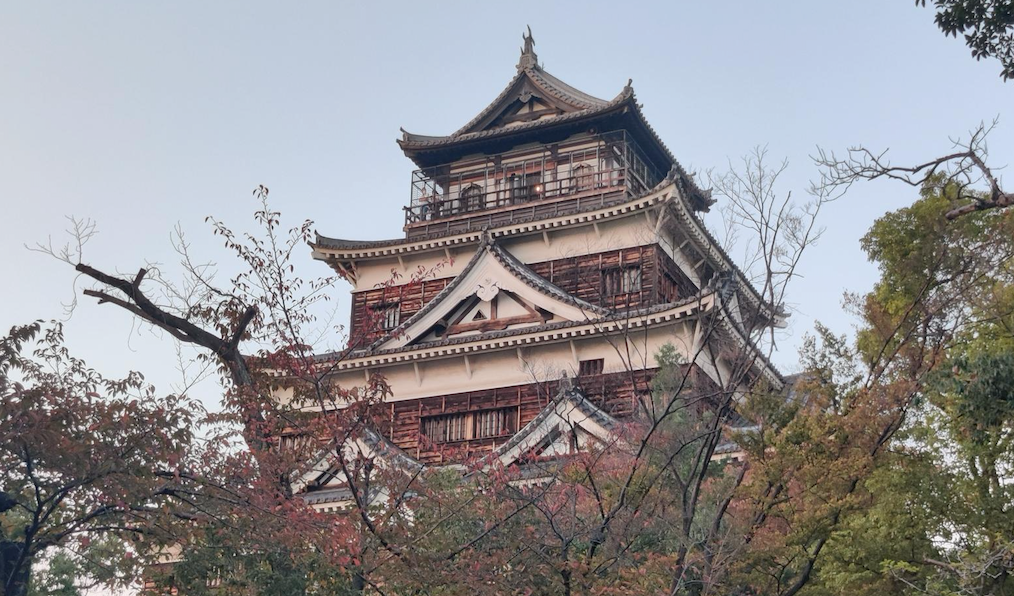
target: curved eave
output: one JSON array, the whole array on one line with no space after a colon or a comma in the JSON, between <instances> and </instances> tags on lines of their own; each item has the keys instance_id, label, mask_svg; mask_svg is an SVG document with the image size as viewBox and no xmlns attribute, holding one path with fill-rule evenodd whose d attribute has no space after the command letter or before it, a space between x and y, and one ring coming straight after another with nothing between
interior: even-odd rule
<instances>
[{"instance_id":1,"label":"curved eave","mask_svg":"<svg viewBox=\"0 0 1014 596\"><path fill-rule=\"evenodd\" d=\"M303 492L319 478L333 468L337 459L336 452L338 448L352 449L364 454L377 457L390 468L409 473L419 470L423 466L375 429L367 425L362 425L350 442L344 444L336 443L328 444L317 451L310 459L310 465L289 472L289 478L293 491L314 499L313 503L329 502L341 499L327 499L327 496L339 495L346 488L342 487L325 488L317 492Z\"/></svg>"},{"instance_id":2,"label":"curved eave","mask_svg":"<svg viewBox=\"0 0 1014 596\"><path fill-rule=\"evenodd\" d=\"M640 105L635 100L633 112L650 137L665 154L671 163L677 169L680 179L687 185L686 192L699 204L694 207L701 211L708 211L715 201L710 190L702 190L685 170L668 147L650 124L644 115Z\"/></svg>"},{"instance_id":3,"label":"curved eave","mask_svg":"<svg viewBox=\"0 0 1014 596\"><path fill-rule=\"evenodd\" d=\"M569 387L563 387L555 399L534 418L517 432L507 441L482 458L479 463L481 471L495 464L506 466L513 464L528 450L536 447L551 434L554 427L569 420L572 416L569 410L573 410L599 428L602 432L594 434L595 438L606 443L615 441L611 431L619 425L615 418L586 399L579 390Z\"/></svg>"},{"instance_id":4,"label":"curved eave","mask_svg":"<svg viewBox=\"0 0 1014 596\"><path fill-rule=\"evenodd\" d=\"M555 98L580 107L593 108L609 103L607 100L590 95L570 85L538 66L528 69L529 75L537 80L537 85ZM630 87L629 83L624 89Z\"/></svg>"},{"instance_id":5,"label":"curved eave","mask_svg":"<svg viewBox=\"0 0 1014 596\"><path fill-rule=\"evenodd\" d=\"M774 323L778 323L784 317L784 313L773 311L770 305L766 304L762 296L702 222L691 209L687 209L685 204L678 200L669 203L672 209L682 224L680 229L689 234L698 251L708 256L714 262L721 263L722 269L733 272L737 280L737 287L745 288L746 293L758 314L762 314Z\"/></svg>"},{"instance_id":6,"label":"curved eave","mask_svg":"<svg viewBox=\"0 0 1014 596\"><path fill-rule=\"evenodd\" d=\"M596 117L625 109L634 100L633 89L625 88L616 98L601 105L559 115L510 126L446 136L430 136L414 134L403 130L403 137L396 142L410 158L416 152L434 150L453 145L463 145L495 138L507 138L538 129L544 129L579 120Z\"/></svg>"},{"instance_id":7,"label":"curved eave","mask_svg":"<svg viewBox=\"0 0 1014 596\"><path fill-rule=\"evenodd\" d=\"M598 98L579 90L547 72L537 65L533 65L518 69L515 75L496 98L467 123L450 135L444 136L421 135L410 133L402 129L403 137L399 142L405 148L414 145L427 146L435 144L462 141L471 134L502 131L504 129L478 130L508 104L511 96L516 94L526 80L543 94L561 102L575 111L585 111L603 108L619 99L622 94L611 102Z\"/></svg>"},{"instance_id":8,"label":"curved eave","mask_svg":"<svg viewBox=\"0 0 1014 596\"><path fill-rule=\"evenodd\" d=\"M390 258L413 253L442 250L450 247L477 244L481 241L482 231L451 234L421 240L404 238L370 241L356 241L325 237L319 234L315 242L310 243L315 258L322 260L336 259L343 262ZM625 202L602 208L594 208L566 215L531 220L489 229L487 233L494 238L517 236L538 233L544 230L576 226L627 215L649 208L668 200L674 195L675 185L671 180L666 179L653 189Z\"/></svg>"},{"instance_id":9,"label":"curved eave","mask_svg":"<svg viewBox=\"0 0 1014 596\"><path fill-rule=\"evenodd\" d=\"M690 234L698 250L720 265L719 269L732 271L754 307L776 324L785 314L773 311L743 272L725 251L696 214L681 201L675 182L667 178L654 188L634 199L608 207L562 216L534 220L491 229L485 231L492 239L536 234L546 230L561 229L632 215L661 204L669 204L681 224L680 229ZM443 250L459 246L468 246L480 243L483 236L482 230L448 235L425 240L399 239L368 241L351 241L317 236L317 241L310 244L314 258L336 264L348 271L356 261L391 258L412 253Z\"/></svg>"},{"instance_id":10,"label":"curved eave","mask_svg":"<svg viewBox=\"0 0 1014 596\"><path fill-rule=\"evenodd\" d=\"M463 479L473 478L498 463L505 466L515 463L520 456L550 435L555 427L577 418L595 428L585 428L599 441L610 443L616 440L613 431L618 425L617 420L587 400L578 390L571 387L563 387L553 401L540 411L538 415L494 451L482 458L478 464L466 468L459 463L444 464L433 466L422 463L406 453L380 434L369 427L364 427L363 435L373 437L373 443L369 446L370 452L392 467L414 475L427 468L455 469L463 472ZM307 470L291 473L290 478L300 498L312 505L335 504L347 504L351 499L351 493L347 486L322 487L315 490L311 488L313 479L334 467L336 446L330 446L315 454Z\"/></svg>"},{"instance_id":11,"label":"curved eave","mask_svg":"<svg viewBox=\"0 0 1014 596\"><path fill-rule=\"evenodd\" d=\"M719 300L717 310L720 315L719 321L726 335L734 339L749 355L755 359L752 363L752 368L758 370L777 390L783 390L787 385L786 379L777 368L766 354L757 347L747 331L743 329L729 311L724 301Z\"/></svg>"},{"instance_id":12,"label":"curved eave","mask_svg":"<svg viewBox=\"0 0 1014 596\"><path fill-rule=\"evenodd\" d=\"M421 167L437 165L417 158L429 151L435 151L455 146L465 147L493 139L506 139L538 130L544 130L577 121L599 118L614 113L629 113L636 124L640 127L647 138L657 149L661 160L669 163L659 164L663 170L675 167L688 195L692 197L698 210L707 211L715 202L709 191L702 190L677 160L675 156L648 121L643 112L632 87L628 85L612 100L597 106L513 126L473 132L463 132L467 127L450 136L430 136L413 134L403 130L403 138L397 141L401 149ZM515 79L504 93L510 91L516 83Z\"/></svg>"}]
</instances>

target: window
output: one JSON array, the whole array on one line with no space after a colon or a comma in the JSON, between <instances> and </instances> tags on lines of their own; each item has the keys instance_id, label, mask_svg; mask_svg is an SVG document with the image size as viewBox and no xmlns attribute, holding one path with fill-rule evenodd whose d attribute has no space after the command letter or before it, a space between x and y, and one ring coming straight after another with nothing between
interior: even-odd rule
<instances>
[{"instance_id":1,"label":"window","mask_svg":"<svg viewBox=\"0 0 1014 596\"><path fill-rule=\"evenodd\" d=\"M478 184L472 184L461 191L458 210L464 212L481 210L484 207L483 202L483 190Z\"/></svg>"},{"instance_id":2,"label":"window","mask_svg":"<svg viewBox=\"0 0 1014 596\"><path fill-rule=\"evenodd\" d=\"M421 424L421 432L430 441L436 443L443 443L508 436L516 431L518 407L509 407L471 412L445 414L423 418Z\"/></svg>"},{"instance_id":3,"label":"window","mask_svg":"<svg viewBox=\"0 0 1014 596\"><path fill-rule=\"evenodd\" d=\"M526 192L528 200L536 200L542 197L543 193L542 177L540 173L533 173L526 176L526 183L527 187Z\"/></svg>"},{"instance_id":4,"label":"window","mask_svg":"<svg viewBox=\"0 0 1014 596\"><path fill-rule=\"evenodd\" d=\"M595 359L591 360L583 360L579 362L579 368L578 372L579 376L594 375L602 374L604 367L604 359Z\"/></svg>"},{"instance_id":5,"label":"window","mask_svg":"<svg viewBox=\"0 0 1014 596\"><path fill-rule=\"evenodd\" d=\"M425 418L422 421L422 434L431 441L437 443L444 443L464 440L468 438L466 435L467 423L467 413L459 413L457 414L449 414Z\"/></svg>"},{"instance_id":6,"label":"window","mask_svg":"<svg viewBox=\"0 0 1014 596\"><path fill-rule=\"evenodd\" d=\"M511 174L508 180L510 203L519 203L525 201L527 192L524 183L523 175Z\"/></svg>"},{"instance_id":7,"label":"window","mask_svg":"<svg viewBox=\"0 0 1014 596\"><path fill-rule=\"evenodd\" d=\"M513 433L516 419L516 408L500 408L502 409L482 411L474 413L473 417L474 423L474 430L473 437L479 439L484 438L497 437Z\"/></svg>"},{"instance_id":8,"label":"window","mask_svg":"<svg viewBox=\"0 0 1014 596\"><path fill-rule=\"evenodd\" d=\"M573 168L572 175L575 181L577 191L582 191L592 189L594 185L594 172L592 167L586 164L580 164Z\"/></svg>"},{"instance_id":9,"label":"window","mask_svg":"<svg viewBox=\"0 0 1014 596\"><path fill-rule=\"evenodd\" d=\"M311 445L310 437L303 434L285 434L277 437L277 448L280 453L290 453L304 450Z\"/></svg>"},{"instance_id":10,"label":"window","mask_svg":"<svg viewBox=\"0 0 1014 596\"><path fill-rule=\"evenodd\" d=\"M388 331L392 330L398 326L400 322L400 303L385 303L374 306L374 310L378 312L377 323L380 329L384 331Z\"/></svg>"},{"instance_id":11,"label":"window","mask_svg":"<svg viewBox=\"0 0 1014 596\"><path fill-rule=\"evenodd\" d=\"M641 291L642 285L642 281L641 270L639 266L618 268L605 271L603 275L604 291L607 296L614 296L620 294L636 293Z\"/></svg>"}]
</instances>

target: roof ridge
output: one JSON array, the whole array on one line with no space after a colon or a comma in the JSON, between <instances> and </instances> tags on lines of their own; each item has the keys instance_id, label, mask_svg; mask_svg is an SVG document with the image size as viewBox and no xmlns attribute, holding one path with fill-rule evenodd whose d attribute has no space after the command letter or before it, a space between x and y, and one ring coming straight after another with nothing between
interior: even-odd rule
<instances>
[{"instance_id":1,"label":"roof ridge","mask_svg":"<svg viewBox=\"0 0 1014 596\"><path fill-rule=\"evenodd\" d=\"M445 144L453 142L478 139L501 134L512 134L516 132L538 127L551 125L608 111L619 105L632 96L632 92L625 89L613 99L599 105L558 115L525 122L504 128L496 128L479 131L465 132L484 117L489 115L485 111L453 134L445 136L427 136L404 132L403 137L399 142L404 150L407 146L414 148ZM488 110L492 112L492 103Z\"/></svg>"},{"instance_id":2,"label":"roof ridge","mask_svg":"<svg viewBox=\"0 0 1014 596\"><path fill-rule=\"evenodd\" d=\"M592 108L600 108L611 103L580 90L544 70L539 64L537 55L534 50L534 39L529 25L527 34L523 34L523 45L520 58L516 68L516 73L501 92L484 108L463 126L449 135L442 136L413 134L401 128L403 135L402 142L423 142L440 140L455 139L471 133L479 132L471 129L487 118L506 99L522 79L527 79L538 89L577 108L576 112ZM630 85L629 79L624 91L628 89Z\"/></svg>"},{"instance_id":3,"label":"roof ridge","mask_svg":"<svg viewBox=\"0 0 1014 596\"><path fill-rule=\"evenodd\" d=\"M546 90L562 99L579 100L587 108L596 107L609 103L608 101L591 95L576 88L568 84L540 67L536 66L527 70L530 76L537 79L545 85L542 85Z\"/></svg>"}]
</instances>

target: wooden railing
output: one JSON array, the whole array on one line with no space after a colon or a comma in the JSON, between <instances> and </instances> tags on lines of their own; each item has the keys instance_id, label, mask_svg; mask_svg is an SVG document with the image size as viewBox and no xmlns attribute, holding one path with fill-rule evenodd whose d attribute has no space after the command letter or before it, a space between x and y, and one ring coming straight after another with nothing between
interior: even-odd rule
<instances>
[{"instance_id":1,"label":"wooden railing","mask_svg":"<svg viewBox=\"0 0 1014 596\"><path fill-rule=\"evenodd\" d=\"M413 172L411 203L406 209L406 229L412 237L440 231L473 229L474 225L467 223L479 215L478 226L505 222L495 214L521 210L519 217L525 218L529 206L566 203L569 199L580 199L587 208L589 198L602 204L606 196L631 195L643 192L658 182L660 174L645 162L636 146L622 131L577 139L570 150L562 148L529 149L486 158L478 161L471 167L450 164ZM545 213L536 209L531 214Z\"/></svg>"},{"instance_id":2,"label":"wooden railing","mask_svg":"<svg viewBox=\"0 0 1014 596\"><path fill-rule=\"evenodd\" d=\"M617 168L547 181L543 181L531 176L525 182L514 185L505 184L506 188L487 190L478 185L468 186L461 192L456 192L451 199L437 194L425 196L411 206L406 208L406 224L431 221L443 218L523 205L538 201L550 201L558 198L581 195L595 195L627 185L627 170Z\"/></svg>"}]
</instances>

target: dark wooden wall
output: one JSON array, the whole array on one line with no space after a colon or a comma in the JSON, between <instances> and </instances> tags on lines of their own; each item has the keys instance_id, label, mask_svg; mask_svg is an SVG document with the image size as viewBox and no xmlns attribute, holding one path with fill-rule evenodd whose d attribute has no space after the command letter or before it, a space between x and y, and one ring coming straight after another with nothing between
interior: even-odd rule
<instances>
[{"instance_id":1,"label":"dark wooden wall","mask_svg":"<svg viewBox=\"0 0 1014 596\"><path fill-rule=\"evenodd\" d=\"M422 436L421 418L430 416L511 407L519 410L519 429L536 417L559 393L559 381L550 381L428 398L392 402L377 406L385 411L377 412L377 418L384 418L381 430L392 442L412 456L426 463L440 463L448 461L459 461L488 453L497 445L504 443L509 437L463 441L446 444L432 444ZM636 371L589 376L577 379L576 383L588 399L610 414L619 418L631 416L637 406L637 393L649 390L652 371Z\"/></svg>"},{"instance_id":2,"label":"dark wooden wall","mask_svg":"<svg viewBox=\"0 0 1014 596\"><path fill-rule=\"evenodd\" d=\"M528 265L532 270L570 294L593 304L618 309L624 309L678 301L696 293L696 287L657 244L541 262ZM353 295L350 335L350 345L361 346L382 336L385 332L380 326L380 305L394 303L400 304L400 321L405 321L419 310L449 283L450 279L421 281L360 292ZM641 288L639 292L607 296L604 284L605 272L635 265L641 267Z\"/></svg>"},{"instance_id":3,"label":"dark wooden wall","mask_svg":"<svg viewBox=\"0 0 1014 596\"><path fill-rule=\"evenodd\" d=\"M572 295L593 304L615 309L631 308L677 301L696 292L693 284L663 250L656 244L548 261L528 265L533 271ZM640 292L610 295L606 291L604 278L609 270L625 268L638 265L641 270L641 287Z\"/></svg>"},{"instance_id":4,"label":"dark wooden wall","mask_svg":"<svg viewBox=\"0 0 1014 596\"><path fill-rule=\"evenodd\" d=\"M389 303L397 303L400 308L400 321L403 322L417 312L443 289L450 282L452 278L416 281L406 284L381 288L353 294L352 311L350 319L350 346L362 346L384 335L385 330L381 329L382 314L378 306Z\"/></svg>"}]
</instances>

